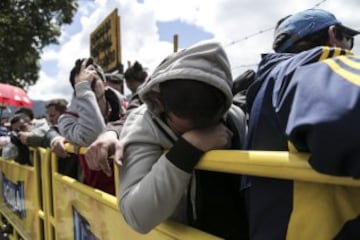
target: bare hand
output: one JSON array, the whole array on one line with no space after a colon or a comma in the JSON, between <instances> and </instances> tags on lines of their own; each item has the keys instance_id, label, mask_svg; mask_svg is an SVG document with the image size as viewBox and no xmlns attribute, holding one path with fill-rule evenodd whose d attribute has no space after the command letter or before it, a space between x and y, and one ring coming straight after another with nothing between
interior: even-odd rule
<instances>
[{"instance_id":1,"label":"bare hand","mask_svg":"<svg viewBox=\"0 0 360 240\"><path fill-rule=\"evenodd\" d=\"M89 60L90 59L87 59L83 61L81 65L80 71L75 77L75 83L84 82L84 81L88 81L91 83L94 79L98 79L99 77L96 71L94 66L92 65L91 64L86 67L87 63Z\"/></svg>"},{"instance_id":2,"label":"bare hand","mask_svg":"<svg viewBox=\"0 0 360 240\"><path fill-rule=\"evenodd\" d=\"M56 157L64 158L68 156L70 155L66 152L65 145L66 140L65 138L61 136L56 136L51 142L51 150L58 156Z\"/></svg>"},{"instance_id":3,"label":"bare hand","mask_svg":"<svg viewBox=\"0 0 360 240\"><path fill-rule=\"evenodd\" d=\"M111 176L113 174L112 170L110 166L109 159L110 156L114 155L115 162L118 166L122 166L121 158L123 154L123 150L117 137L116 133L112 131L106 131L99 136L88 148L85 154L85 159L90 169L95 170L102 170L107 176Z\"/></svg>"},{"instance_id":4,"label":"bare hand","mask_svg":"<svg viewBox=\"0 0 360 240\"><path fill-rule=\"evenodd\" d=\"M32 133L30 132L19 132L18 135L18 137L22 144L27 145L27 140L30 135L32 135Z\"/></svg>"},{"instance_id":5,"label":"bare hand","mask_svg":"<svg viewBox=\"0 0 360 240\"><path fill-rule=\"evenodd\" d=\"M209 129L197 129L189 131L183 134L182 137L194 146L201 150L205 152L210 150L217 149L225 149L231 147L231 142L233 134L226 126L221 123Z\"/></svg>"},{"instance_id":6,"label":"bare hand","mask_svg":"<svg viewBox=\"0 0 360 240\"><path fill-rule=\"evenodd\" d=\"M6 145L11 142L10 137L8 136L0 136L0 148L5 146Z\"/></svg>"}]
</instances>

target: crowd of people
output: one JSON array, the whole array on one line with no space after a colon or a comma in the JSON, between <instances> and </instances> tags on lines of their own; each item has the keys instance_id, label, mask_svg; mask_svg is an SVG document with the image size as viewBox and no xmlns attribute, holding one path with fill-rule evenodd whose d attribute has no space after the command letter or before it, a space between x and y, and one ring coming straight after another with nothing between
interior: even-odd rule
<instances>
[{"instance_id":1,"label":"crowd of people","mask_svg":"<svg viewBox=\"0 0 360 240\"><path fill-rule=\"evenodd\" d=\"M34 118L32 113L25 109L19 109L10 120L11 134L6 133L0 140L3 159L14 159L22 164L33 164L27 147L50 147L59 158L59 172L110 194L115 194L114 166L119 167L120 190L119 207L126 222L135 230L141 233L147 233L165 220L169 219L192 226L225 239L360 239L360 209L358 202L360 190L355 188L322 184L310 186L292 181L198 170L195 167L205 152L217 149L238 149L310 152L309 163L315 170L326 174L358 178L360 174L360 149L357 139L357 128L360 117L358 110L360 103L360 57L351 52L358 31L345 26L331 13L320 9L309 9L288 16L278 21L275 28L273 47L274 53L263 54L257 71L249 70L234 80L227 56L221 44L214 42L201 42L165 58L149 76L140 63L136 62L122 74L106 74L92 58L78 59L70 73L70 83L74 90L70 104L62 99L51 100L46 104L48 123ZM64 142L88 148L85 155L70 154L65 151ZM123 81L132 92L129 96L123 96Z\"/></svg>"}]
</instances>

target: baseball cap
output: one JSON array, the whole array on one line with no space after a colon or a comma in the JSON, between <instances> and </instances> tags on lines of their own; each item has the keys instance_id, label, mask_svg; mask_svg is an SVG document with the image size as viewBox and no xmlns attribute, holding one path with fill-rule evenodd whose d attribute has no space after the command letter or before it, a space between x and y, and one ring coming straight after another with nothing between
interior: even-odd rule
<instances>
[{"instance_id":1,"label":"baseball cap","mask_svg":"<svg viewBox=\"0 0 360 240\"><path fill-rule=\"evenodd\" d=\"M276 52L285 52L289 48L295 43L305 37L321 30L330 26L335 25L342 29L344 33L350 36L354 36L360 33L359 31L350 28L345 26L331 13L321 9L309 9L289 16L282 20L275 30L274 39L283 34L289 35L289 38L282 43L276 50Z\"/></svg>"},{"instance_id":2,"label":"baseball cap","mask_svg":"<svg viewBox=\"0 0 360 240\"><path fill-rule=\"evenodd\" d=\"M111 73L105 73L105 77L107 82L110 82L116 84L122 84L124 79L124 75L119 73L115 74Z\"/></svg>"}]
</instances>

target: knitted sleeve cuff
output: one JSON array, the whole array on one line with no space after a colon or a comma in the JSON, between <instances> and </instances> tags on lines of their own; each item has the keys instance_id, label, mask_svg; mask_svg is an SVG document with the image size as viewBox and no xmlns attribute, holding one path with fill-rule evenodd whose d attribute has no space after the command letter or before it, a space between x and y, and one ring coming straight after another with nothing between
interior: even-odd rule
<instances>
[{"instance_id":1,"label":"knitted sleeve cuff","mask_svg":"<svg viewBox=\"0 0 360 240\"><path fill-rule=\"evenodd\" d=\"M195 147L188 142L183 138L179 138L178 140L166 155L167 159L179 168L187 172L191 173L193 169L200 159L204 153L204 152Z\"/></svg>"}]
</instances>

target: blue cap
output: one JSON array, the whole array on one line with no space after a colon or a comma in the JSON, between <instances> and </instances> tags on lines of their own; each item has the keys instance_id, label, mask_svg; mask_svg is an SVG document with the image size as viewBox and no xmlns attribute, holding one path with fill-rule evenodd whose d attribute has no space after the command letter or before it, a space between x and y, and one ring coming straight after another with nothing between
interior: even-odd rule
<instances>
[{"instance_id":1,"label":"blue cap","mask_svg":"<svg viewBox=\"0 0 360 240\"><path fill-rule=\"evenodd\" d=\"M274 40L275 39L282 34L286 34L290 37L280 45L276 50L276 52L285 52L289 48L295 43L301 39L307 36L333 25L337 25L343 29L345 33L351 36L354 36L360 33L353 29L343 26L336 18L333 14L324 10L318 9L309 9L289 16L283 20L275 30Z\"/></svg>"}]
</instances>

